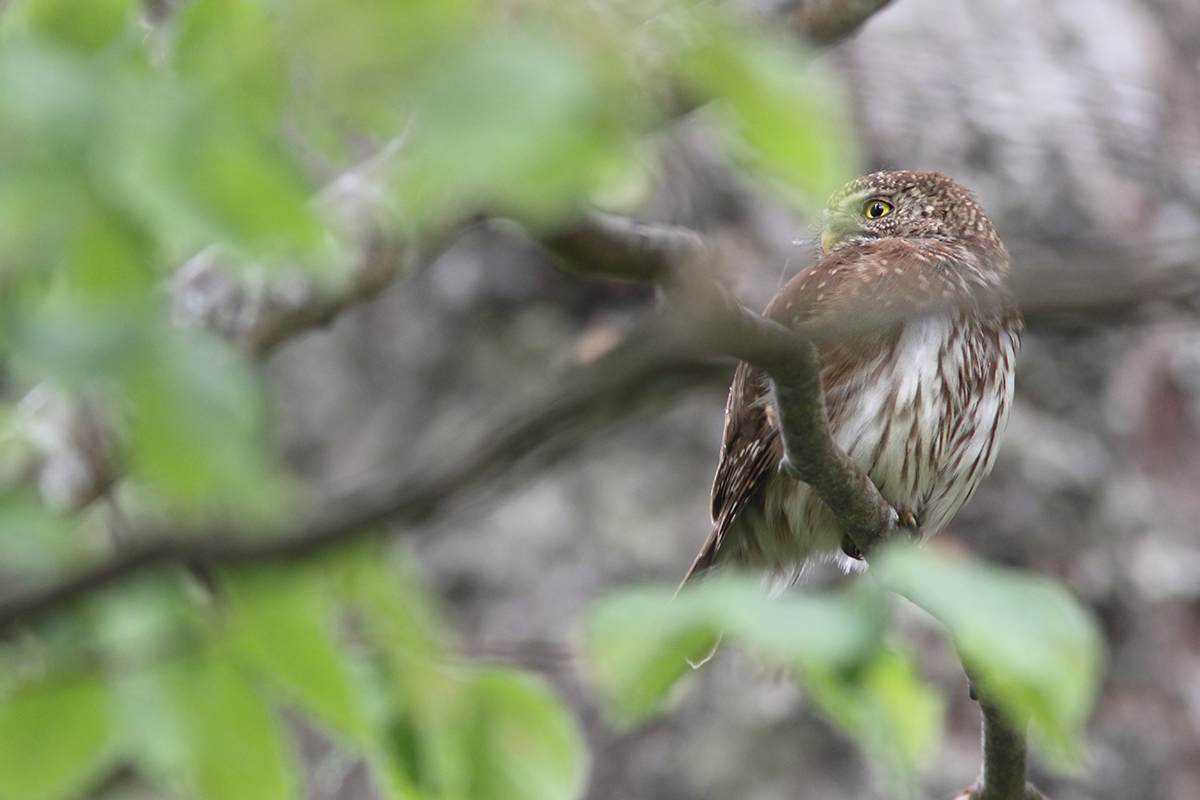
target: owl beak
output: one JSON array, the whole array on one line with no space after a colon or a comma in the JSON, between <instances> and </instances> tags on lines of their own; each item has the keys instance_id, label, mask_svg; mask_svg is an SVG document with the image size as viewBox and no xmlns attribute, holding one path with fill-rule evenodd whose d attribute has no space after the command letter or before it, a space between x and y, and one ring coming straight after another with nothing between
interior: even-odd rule
<instances>
[{"instance_id":1,"label":"owl beak","mask_svg":"<svg viewBox=\"0 0 1200 800\"><path fill-rule=\"evenodd\" d=\"M821 242L822 248L825 254L829 253L836 239L836 235L832 230L827 228L821 232Z\"/></svg>"}]
</instances>

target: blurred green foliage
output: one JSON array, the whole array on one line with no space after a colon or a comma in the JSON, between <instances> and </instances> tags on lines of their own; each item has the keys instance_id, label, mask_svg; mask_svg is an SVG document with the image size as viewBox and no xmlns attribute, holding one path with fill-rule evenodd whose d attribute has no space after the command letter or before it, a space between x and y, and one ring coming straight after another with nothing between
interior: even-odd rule
<instances>
[{"instance_id":1,"label":"blurred green foliage","mask_svg":"<svg viewBox=\"0 0 1200 800\"><path fill-rule=\"evenodd\" d=\"M674 598L667 590L623 590L600 603L591 614L586 642L596 682L615 720L631 725L661 711L689 671L688 662L709 653L720 638L792 670L819 710L884 761L902 769L913 769L938 741L943 703L921 678L912 657L889 630L885 591L897 592L941 622L980 689L1014 719L1029 719L1036 744L1062 769L1077 765L1082 757L1080 737L1097 688L1102 652L1096 623L1062 587L1048 580L912 547L890 546L872 559L872 573L836 595L792 591L774 599L766 594L757 578L733 575L713 578L685 588Z\"/></svg>"},{"instance_id":2,"label":"blurred green foliage","mask_svg":"<svg viewBox=\"0 0 1200 800\"><path fill-rule=\"evenodd\" d=\"M964 664L981 694L992 699L1015 720L1028 720L1035 745L1062 769L1079 764L1083 756L1080 736L1097 691L1102 663L1102 645L1099 630L1091 616L1064 587L1047 579L981 563L903 549L893 549L872 565L883 586L911 600L945 625Z\"/></svg>"},{"instance_id":3,"label":"blurred green foliage","mask_svg":"<svg viewBox=\"0 0 1200 800\"><path fill-rule=\"evenodd\" d=\"M200 249L219 246L223 265L258 271L300 267L315 281L339 279L350 245L316 200L322 182L376 155L389 153L375 188L406 236L445 230L481 211L512 216L536 231L571 219L590 197L629 183L647 143L680 107L710 104L714 121L728 129L730 150L766 181L784 181L812 206L844 180L849 162L843 132L795 47L739 24L707 2L565 4L532 0L509 9L476 0L187 0L151 24L141 4L127 0L18 0L0 15L0 341L16 390L46 380L68 391L101 390L120 410L125 481L142 499L177 513L269 514L287 502L272 456L259 376L242 355L207 343L203 332L172 330L162 311L163 279Z\"/></svg>"},{"instance_id":4,"label":"blurred green foliage","mask_svg":"<svg viewBox=\"0 0 1200 800\"><path fill-rule=\"evenodd\" d=\"M591 199L626 184L657 129L683 110L700 107L747 173L811 208L846 179L852 160L839 119L794 45L740 23L712 3L684 0L492 3L481 0L188 0L144 6L133 0L13 0L0 11L0 574L11 588L31 587L112 552L114 531L92 501L114 484L126 509L174 518L264 521L285 515L290 504L288 480L273 453L261 368L252 357L203 331L174 327L164 310L165 279L204 248L218 247L226 267L250 274L299 269L313 281L337 281L354 244L317 199L324 182L365 160L385 156L375 191L406 236L442 231L479 212L510 215L535 231L569 220ZM550 800L581 795L588 761L577 722L544 681L511 669L457 662L444 626L415 578L374 545L348 548L288 569L245 568L204 576L169 567L138 575L0 643L0 800L53 800L84 795L124 764L157 789L206 800L270 800L300 796L304 789L284 709L295 709L365 761L379 790L393 798ZM730 580L687 591L672 604L663 592L632 593L600 606L591 622L591 656L598 682L621 720L644 720L721 634L794 669L825 713L892 762L909 766L931 746L939 708L904 649L888 642L886 605L877 590L769 601L753 586ZM1003 701L1032 716L1050 744L1067 753L1094 687L1094 642L1061 592L1026 579L896 557L887 579L948 624L969 664ZM114 441L81 457L105 479L84 492L66 454L89 429L70 401L85 399L104 408L101 422ZM1002 603L946 605L946 585L976 579L1013 611L1002 618L988 612ZM57 464L56 511L38 502L26 479L41 458L43 498L48 498L47 465Z\"/></svg>"}]
</instances>

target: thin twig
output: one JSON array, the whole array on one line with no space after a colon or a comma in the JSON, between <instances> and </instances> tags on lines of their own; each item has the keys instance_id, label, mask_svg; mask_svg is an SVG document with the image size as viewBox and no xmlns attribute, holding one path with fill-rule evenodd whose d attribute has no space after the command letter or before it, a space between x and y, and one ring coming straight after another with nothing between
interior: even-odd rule
<instances>
[{"instance_id":1,"label":"thin twig","mask_svg":"<svg viewBox=\"0 0 1200 800\"><path fill-rule=\"evenodd\" d=\"M873 15L891 2L891 0L789 0L775 8L773 14L802 38L819 45L831 44L853 33Z\"/></svg>"},{"instance_id":2,"label":"thin twig","mask_svg":"<svg viewBox=\"0 0 1200 800\"><path fill-rule=\"evenodd\" d=\"M678 226L645 224L611 214L591 213L583 217L576 223L543 239L543 243L569 271L587 275L598 275L659 285L677 284L684 279L688 268L700 266L708 257L707 247L702 237L694 231Z\"/></svg>"},{"instance_id":3,"label":"thin twig","mask_svg":"<svg viewBox=\"0 0 1200 800\"><path fill-rule=\"evenodd\" d=\"M981 699L983 764L980 775L974 785L955 800L1046 800L1040 791L1026 781L1026 759L1027 749L1025 725L1013 722L992 703Z\"/></svg>"},{"instance_id":4,"label":"thin twig","mask_svg":"<svg viewBox=\"0 0 1200 800\"><path fill-rule=\"evenodd\" d=\"M300 333L328 325L347 308L365 301L379 294L416 260L409 247L381 238L373 238L362 245L361 265L349 285L339 292L326 292L316 293L304 303L295 307L265 307L261 312L250 329L243 334L241 344L250 353L258 357L268 356L277 346Z\"/></svg>"}]
</instances>

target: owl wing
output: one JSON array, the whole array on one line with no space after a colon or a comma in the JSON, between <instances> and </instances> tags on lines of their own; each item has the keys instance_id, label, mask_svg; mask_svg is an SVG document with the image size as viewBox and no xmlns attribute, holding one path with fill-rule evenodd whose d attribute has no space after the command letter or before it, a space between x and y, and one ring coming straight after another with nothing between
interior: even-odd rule
<instances>
[{"instance_id":1,"label":"owl wing","mask_svg":"<svg viewBox=\"0 0 1200 800\"><path fill-rule=\"evenodd\" d=\"M723 439L719 463L712 490L711 505L713 528L706 542L688 572L685 581L714 565L729 528L745 507L762 489L767 481L777 470L783 456L783 447L770 399L769 378L762 372L741 361L737 367L727 403Z\"/></svg>"},{"instance_id":2,"label":"owl wing","mask_svg":"<svg viewBox=\"0 0 1200 800\"><path fill-rule=\"evenodd\" d=\"M881 239L868 244L835 250L792 278L773 299L763 314L800 332L817 344L822 362L822 379L831 418L837 416L836 400L829 392L831 385L845 378L871 352L897 339L904 321L924 308L946 300L961 302L972 297L966 286L958 285L962 269L950 266L953 258L961 262L961 250L938 242L916 242L900 239ZM711 499L713 529L684 580L708 569L726 557L721 549L732 526L749 505L762 502L761 495L770 479L776 475L784 453L767 375L743 362L737 368L727 403L723 441Z\"/></svg>"}]
</instances>

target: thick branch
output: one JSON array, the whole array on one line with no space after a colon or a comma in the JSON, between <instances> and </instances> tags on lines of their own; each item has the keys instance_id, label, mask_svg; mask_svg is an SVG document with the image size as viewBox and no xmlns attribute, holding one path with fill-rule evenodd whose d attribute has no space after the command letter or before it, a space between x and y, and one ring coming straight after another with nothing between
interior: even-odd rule
<instances>
[{"instance_id":1,"label":"thick branch","mask_svg":"<svg viewBox=\"0 0 1200 800\"><path fill-rule=\"evenodd\" d=\"M297 560L363 535L387 521L409 526L427 519L467 491L486 486L537 450L547 461L576 447L603 425L634 412L654 393L713 378L712 355L746 359L777 377L789 451L806 455L788 460L796 475L812 483L844 522L847 531L864 552L894 521L894 513L866 478L832 442L816 376L816 358L811 345L780 324L742 309L714 283L706 293L689 293L672 301L671 314L644 326L609 354L564 376L557 390L490 436L459 462L437 473L404 481L391 488L360 493L331 505L322 518L296 530L271 533L225 530L146 532L128 537L134 544L108 560L50 586L0 599L0 633L31 621L136 572L163 563L181 563L209 567ZM658 258L648 244L655 240L638 235L628 240L646 249L647 264Z\"/></svg>"},{"instance_id":2,"label":"thick branch","mask_svg":"<svg viewBox=\"0 0 1200 800\"><path fill-rule=\"evenodd\" d=\"M819 379L820 365L815 346L784 326L741 307L716 281L708 278L711 253L699 237L683 228L643 225L607 216L596 215L585 218L564 234L547 239L545 244L584 273L653 281L679 293L666 310L675 320L694 319L707 331L716 332L703 346L711 354L735 356L763 370L773 379L785 450L782 470L813 487L838 518L844 532L861 552L866 552L897 526L897 514L862 470L842 450L833 439Z\"/></svg>"},{"instance_id":3,"label":"thick branch","mask_svg":"<svg viewBox=\"0 0 1200 800\"><path fill-rule=\"evenodd\" d=\"M781 467L788 475L811 486L836 516L843 531L861 553L867 553L898 524L898 513L882 496L872 481L833 440L823 395L819 382L820 365L815 346L805 341L788 359L775 361L769 367L762 361L750 361L771 374L786 452Z\"/></svg>"},{"instance_id":4,"label":"thick branch","mask_svg":"<svg viewBox=\"0 0 1200 800\"><path fill-rule=\"evenodd\" d=\"M1147 313L1159 313L1168 309L1194 315L1200 308L1200 271L1195 264L1181 265L1173 269L1148 270L1144 265L1155 261L1153 253L1110 250L1081 250L1049 257L1043 254L1015 250L1014 262L1022 265L1010 282L1029 326L1085 331L1143 319Z\"/></svg>"},{"instance_id":5,"label":"thick branch","mask_svg":"<svg viewBox=\"0 0 1200 800\"><path fill-rule=\"evenodd\" d=\"M867 553L897 526L898 515L859 466L849 458L833 439L820 381L820 364L815 345L782 325L747 310L725 296L726 313L730 321L721 325L734 332L722 348L715 341L712 347L748 362L767 373L772 378L785 453L781 469L794 478L810 485L834 513L843 531L861 552Z\"/></svg>"},{"instance_id":6,"label":"thick branch","mask_svg":"<svg viewBox=\"0 0 1200 800\"><path fill-rule=\"evenodd\" d=\"M625 218L607 214L594 213L585 217L576 224L543 240L546 247L559 257L564 267L575 273L630 280L660 285L677 282L688 265L697 264L707 256L703 239L695 231L677 226L641 224Z\"/></svg>"}]
</instances>

